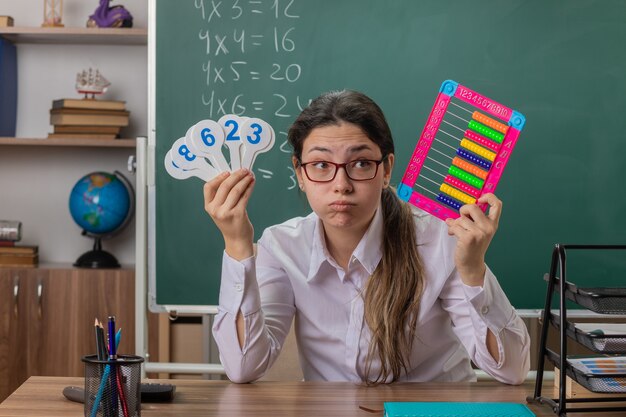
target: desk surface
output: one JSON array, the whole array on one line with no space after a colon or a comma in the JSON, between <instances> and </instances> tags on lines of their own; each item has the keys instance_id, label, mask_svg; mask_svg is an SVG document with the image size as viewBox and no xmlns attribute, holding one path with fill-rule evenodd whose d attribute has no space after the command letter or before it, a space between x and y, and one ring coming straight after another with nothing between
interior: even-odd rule
<instances>
[{"instance_id":1,"label":"desk surface","mask_svg":"<svg viewBox=\"0 0 626 417\"><path fill-rule=\"evenodd\" d=\"M350 383L302 382L265 382L239 385L224 381L168 380L162 382L174 383L177 387L175 399L172 403L160 404L143 404L142 413L143 417L160 416L226 416L230 417L247 416L261 417L266 416L353 416L357 417L382 416L383 402L388 401L499 401L525 403L526 396L532 392L532 384L509 386L495 382L457 383L402 383L372 387L359 386ZM83 378L53 377L32 377L0 405L0 417L13 416L46 416L50 417L83 416L83 405L65 400L61 390L68 385L82 386ZM539 417L555 417L549 407L531 404L530 408ZM575 413L576 417L597 416L599 414ZM359 406L381 411L374 413L363 411ZM626 416L626 413L612 413L611 416Z\"/></svg>"}]
</instances>

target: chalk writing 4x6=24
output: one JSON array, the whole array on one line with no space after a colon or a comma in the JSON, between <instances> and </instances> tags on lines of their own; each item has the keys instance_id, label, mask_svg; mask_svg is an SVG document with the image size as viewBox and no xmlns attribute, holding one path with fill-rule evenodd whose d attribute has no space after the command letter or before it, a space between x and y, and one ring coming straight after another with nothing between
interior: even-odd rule
<instances>
[{"instance_id":1,"label":"chalk writing 4x6=24","mask_svg":"<svg viewBox=\"0 0 626 417\"><path fill-rule=\"evenodd\" d=\"M235 96L233 99L216 97L214 89L208 94L202 93L202 104L208 108L209 117L213 117L228 114L242 115L252 108L256 111L260 111L265 110L266 101L260 101L253 98L249 98L242 93ZM312 101L309 99L301 99L299 95L289 101L283 94L274 93L275 100L272 100L272 108L270 109L275 117L286 118L292 118L292 114L286 113L286 109L289 104L294 104L299 113Z\"/></svg>"}]
</instances>

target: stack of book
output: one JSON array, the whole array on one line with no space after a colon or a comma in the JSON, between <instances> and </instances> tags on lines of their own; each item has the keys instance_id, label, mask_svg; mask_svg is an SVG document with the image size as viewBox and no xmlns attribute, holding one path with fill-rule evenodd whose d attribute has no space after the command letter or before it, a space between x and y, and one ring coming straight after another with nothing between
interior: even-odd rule
<instances>
[{"instance_id":1,"label":"stack of book","mask_svg":"<svg viewBox=\"0 0 626 417\"><path fill-rule=\"evenodd\" d=\"M54 100L50 112L50 120L55 132L49 134L48 138L67 138L114 139L119 137L121 128L128 125L130 112L125 109L125 101L86 99L60 99Z\"/></svg>"},{"instance_id":2,"label":"stack of book","mask_svg":"<svg viewBox=\"0 0 626 417\"><path fill-rule=\"evenodd\" d=\"M14 25L14 21L12 17L10 16L9 16L4 15L0 16L0 27L11 27Z\"/></svg>"},{"instance_id":3,"label":"stack of book","mask_svg":"<svg viewBox=\"0 0 626 417\"><path fill-rule=\"evenodd\" d=\"M38 265L38 246L0 246L0 267L34 267Z\"/></svg>"}]
</instances>

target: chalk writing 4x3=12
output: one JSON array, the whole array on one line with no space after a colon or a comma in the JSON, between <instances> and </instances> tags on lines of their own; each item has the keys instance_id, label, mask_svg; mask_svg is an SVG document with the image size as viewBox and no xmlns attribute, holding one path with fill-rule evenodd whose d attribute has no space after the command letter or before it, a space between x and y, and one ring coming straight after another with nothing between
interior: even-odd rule
<instances>
[{"instance_id":1,"label":"chalk writing 4x3=12","mask_svg":"<svg viewBox=\"0 0 626 417\"><path fill-rule=\"evenodd\" d=\"M222 5L223 1L210 0L210 6L208 0L195 0L194 5L200 12L203 20L210 22L214 19L222 18L222 13L224 13L224 17L233 20L239 19L244 13L245 9L240 4L245 4L246 2L239 0L233 0L230 7L226 4ZM290 10L295 0L288 0L284 1L278 0L273 0L269 9L274 12L274 16L277 20L282 17L296 19L301 16L296 15ZM250 13L258 14L262 14L263 10L258 7L263 4L261 0L248 0L247 3L251 6L249 9ZM209 11L206 5L209 5L210 9Z\"/></svg>"}]
</instances>

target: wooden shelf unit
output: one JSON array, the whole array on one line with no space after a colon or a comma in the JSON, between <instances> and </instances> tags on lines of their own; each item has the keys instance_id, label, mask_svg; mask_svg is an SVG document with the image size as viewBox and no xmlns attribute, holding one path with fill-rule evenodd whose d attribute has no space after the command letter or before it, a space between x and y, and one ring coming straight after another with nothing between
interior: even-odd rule
<instances>
[{"instance_id":1,"label":"wooden shelf unit","mask_svg":"<svg viewBox=\"0 0 626 417\"><path fill-rule=\"evenodd\" d=\"M0 402L31 375L83 375L83 365L80 359L82 355L94 352L94 338L93 321L95 317L106 319L107 315L114 314L124 329L120 349L124 353L135 353L135 266L127 265L117 269L78 269L69 264L40 264L37 268L19 268L0 266L0 357ZM17 44L47 44L56 47L66 45L92 45L137 46L147 45L147 28L78 28L0 27L0 37ZM34 152L46 152L47 147L59 147L68 151L78 148L97 148L93 154L96 161L102 148L136 148L136 139L99 139L0 137L0 153L8 147L35 147ZM157 325L158 316L147 314L150 326ZM158 358L158 345L149 351L154 358ZM156 328L150 331L151 336L158 335Z\"/></svg>"}]
</instances>

